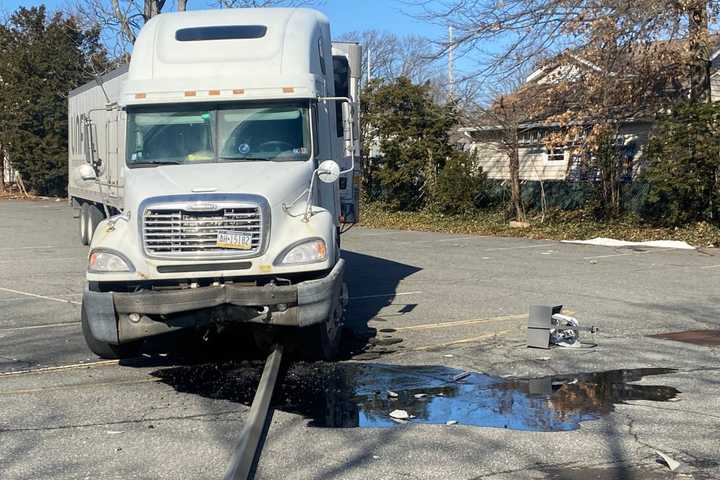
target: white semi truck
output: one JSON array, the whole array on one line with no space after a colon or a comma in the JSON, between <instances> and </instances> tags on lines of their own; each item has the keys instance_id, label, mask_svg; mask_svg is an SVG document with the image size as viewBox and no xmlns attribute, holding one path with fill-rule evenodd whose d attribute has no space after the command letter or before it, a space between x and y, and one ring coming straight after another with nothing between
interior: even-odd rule
<instances>
[{"instance_id":1,"label":"white semi truck","mask_svg":"<svg viewBox=\"0 0 720 480\"><path fill-rule=\"evenodd\" d=\"M357 222L358 198L360 45L331 42L328 19L313 9L232 9L161 14L149 21L141 30L127 65L69 93L69 198L78 215L80 240L90 246L86 286L82 304L82 329L89 348L103 358L120 358L136 354L143 339L179 329L220 330L229 324L249 324L260 342L279 331L296 339L302 353L331 360L337 354L347 294L343 278L345 263L340 257L340 224Z\"/></svg>"}]
</instances>

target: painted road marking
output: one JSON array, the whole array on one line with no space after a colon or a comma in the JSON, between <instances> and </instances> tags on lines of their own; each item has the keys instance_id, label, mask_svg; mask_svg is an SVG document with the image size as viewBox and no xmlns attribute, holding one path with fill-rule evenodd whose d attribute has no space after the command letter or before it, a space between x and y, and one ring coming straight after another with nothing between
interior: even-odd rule
<instances>
[{"instance_id":1,"label":"painted road marking","mask_svg":"<svg viewBox=\"0 0 720 480\"><path fill-rule=\"evenodd\" d=\"M471 337L453 341L437 344L429 345L407 349L406 352L411 351L425 351L440 348L471 343L481 340L502 335L513 332L513 330L504 330L473 337Z\"/></svg>"},{"instance_id":2,"label":"painted road marking","mask_svg":"<svg viewBox=\"0 0 720 480\"><path fill-rule=\"evenodd\" d=\"M0 396L25 394L51 392L76 389L81 388L104 387L122 385L128 385L159 382L163 378L155 377L151 377L138 380L132 380L108 382L100 382L85 384L75 384L51 387L47 387L28 389L0 391Z\"/></svg>"},{"instance_id":3,"label":"painted road marking","mask_svg":"<svg viewBox=\"0 0 720 480\"><path fill-rule=\"evenodd\" d=\"M365 296L349 297L349 300L358 300L374 298L391 297L411 295L415 295L423 293L422 291L412 291L408 292L402 292L383 294L367 295Z\"/></svg>"},{"instance_id":4,"label":"painted road marking","mask_svg":"<svg viewBox=\"0 0 720 480\"><path fill-rule=\"evenodd\" d=\"M511 321L524 320L528 318L529 314L514 314L495 317L489 317L474 319L433 323L407 326L403 327L389 327L397 331L418 330L426 330L442 328L489 323L504 321ZM570 309L565 309L563 313L571 316L577 312Z\"/></svg>"},{"instance_id":5,"label":"painted road marking","mask_svg":"<svg viewBox=\"0 0 720 480\"><path fill-rule=\"evenodd\" d=\"M31 326L15 327L0 327L0 332L4 332L26 330L46 328L61 327L72 326L80 324L80 321L73 321L71 322L66 322L50 324L35 325Z\"/></svg>"},{"instance_id":6,"label":"painted road marking","mask_svg":"<svg viewBox=\"0 0 720 480\"><path fill-rule=\"evenodd\" d=\"M77 305L81 305L81 302L53 297L46 296L17 290L0 287L0 291L3 291L8 293L12 293L20 295L52 301L63 303L67 303Z\"/></svg>"},{"instance_id":7,"label":"painted road marking","mask_svg":"<svg viewBox=\"0 0 720 480\"><path fill-rule=\"evenodd\" d=\"M81 368L94 367L112 365L116 365L120 362L117 360L100 360L100 361L71 364L50 367L46 367L31 369L6 372L0 372L0 376L8 376L32 374L38 374L59 371Z\"/></svg>"},{"instance_id":8,"label":"painted road marking","mask_svg":"<svg viewBox=\"0 0 720 480\"><path fill-rule=\"evenodd\" d=\"M516 315L511 315L487 318L455 321L443 322L428 324L415 325L403 327L393 327L396 331L419 330L425 330L443 328L447 328L457 326L471 325L503 321L522 320L528 318L528 314L520 314Z\"/></svg>"},{"instance_id":9,"label":"painted road marking","mask_svg":"<svg viewBox=\"0 0 720 480\"><path fill-rule=\"evenodd\" d=\"M709 269L720 268L720 265L709 265L711 266L707 266L699 267L702 269Z\"/></svg>"}]
</instances>

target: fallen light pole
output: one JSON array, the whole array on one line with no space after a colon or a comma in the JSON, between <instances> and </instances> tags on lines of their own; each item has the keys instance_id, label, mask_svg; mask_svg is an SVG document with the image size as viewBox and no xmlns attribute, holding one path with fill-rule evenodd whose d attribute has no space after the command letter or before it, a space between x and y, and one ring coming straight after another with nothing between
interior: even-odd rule
<instances>
[{"instance_id":1,"label":"fallen light pole","mask_svg":"<svg viewBox=\"0 0 720 480\"><path fill-rule=\"evenodd\" d=\"M585 331L595 334L598 330L596 326L581 327L577 319L571 316L562 314L563 305L531 305L528 321L528 347L548 349L553 345L576 348L581 347L579 332Z\"/></svg>"}]
</instances>

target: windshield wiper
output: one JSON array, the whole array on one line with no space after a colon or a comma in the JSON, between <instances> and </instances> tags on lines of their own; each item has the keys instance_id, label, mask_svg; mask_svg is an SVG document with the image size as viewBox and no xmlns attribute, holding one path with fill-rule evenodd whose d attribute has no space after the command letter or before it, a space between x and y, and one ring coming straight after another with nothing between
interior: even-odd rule
<instances>
[{"instance_id":1,"label":"windshield wiper","mask_svg":"<svg viewBox=\"0 0 720 480\"><path fill-rule=\"evenodd\" d=\"M132 162L130 164L131 167L138 166L148 166L169 165L178 165L182 163L178 161L152 161L148 160L150 161Z\"/></svg>"},{"instance_id":2,"label":"windshield wiper","mask_svg":"<svg viewBox=\"0 0 720 480\"><path fill-rule=\"evenodd\" d=\"M220 159L223 160L230 160L251 161L271 161L271 159L269 158L257 157L245 157L225 156L221 156Z\"/></svg>"}]
</instances>

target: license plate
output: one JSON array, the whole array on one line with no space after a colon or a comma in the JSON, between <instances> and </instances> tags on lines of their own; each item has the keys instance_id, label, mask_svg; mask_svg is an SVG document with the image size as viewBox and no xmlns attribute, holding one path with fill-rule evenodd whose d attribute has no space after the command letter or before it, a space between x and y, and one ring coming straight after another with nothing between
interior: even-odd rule
<instances>
[{"instance_id":1,"label":"license plate","mask_svg":"<svg viewBox=\"0 0 720 480\"><path fill-rule=\"evenodd\" d=\"M252 235L250 234L223 231L219 231L217 235L216 246L222 248L244 250L248 250L252 249Z\"/></svg>"}]
</instances>

